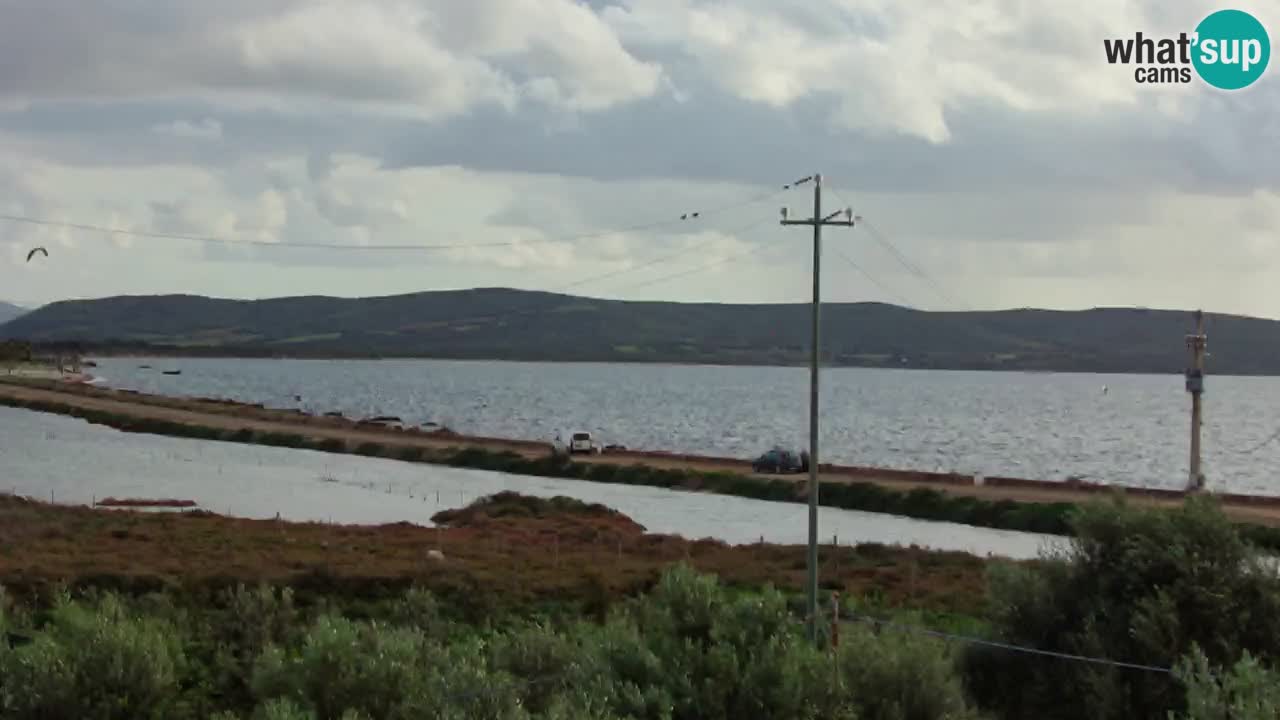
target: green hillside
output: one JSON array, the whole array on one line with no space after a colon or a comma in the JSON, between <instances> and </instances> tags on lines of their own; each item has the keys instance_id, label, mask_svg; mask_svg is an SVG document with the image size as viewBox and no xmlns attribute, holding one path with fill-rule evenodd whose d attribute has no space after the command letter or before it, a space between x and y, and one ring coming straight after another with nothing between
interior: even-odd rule
<instances>
[{"instance_id":1,"label":"green hillside","mask_svg":"<svg viewBox=\"0 0 1280 720\"><path fill-rule=\"evenodd\" d=\"M617 361L739 364L800 364L808 361L809 305L733 305L706 303L629 302L504 289L473 289L354 299L315 296L243 301L187 296L127 296L53 303L0 327L0 337L83 344L95 351L144 351L180 354L315 357L422 357L565 361ZM1080 311L1015 310L984 312L928 312L875 303L824 305L824 361L834 365L932 368L1181 373L1185 363L1184 336L1192 325L1189 312L1117 308ZM1280 374L1280 322L1239 316L1208 315L1212 372L1226 374Z\"/></svg>"}]
</instances>

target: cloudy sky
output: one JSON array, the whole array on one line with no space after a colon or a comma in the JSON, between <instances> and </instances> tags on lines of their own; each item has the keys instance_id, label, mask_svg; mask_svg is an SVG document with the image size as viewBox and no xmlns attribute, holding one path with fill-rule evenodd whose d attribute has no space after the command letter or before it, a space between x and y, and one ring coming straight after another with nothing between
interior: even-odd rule
<instances>
[{"instance_id":1,"label":"cloudy sky","mask_svg":"<svg viewBox=\"0 0 1280 720\"><path fill-rule=\"evenodd\" d=\"M783 184L814 172L825 174L828 207L853 206L869 227L828 230L824 278L828 300L884 300L932 309L1111 306L1192 307L1280 318L1280 66L1246 90L1228 94L1202 85L1143 86L1103 59L1103 38L1188 31L1217 5L1185 0L803 0L0 0L0 253L0 298L31 305L69 297L185 292L243 298L304 294L355 296L480 286L537 288L608 297L736 302L804 300L809 292L809 237L804 228L779 228L778 207L811 211L809 188L782 190ZM1236 3L1280 34L1280 0ZM67 227L68 223L149 233L217 238L220 242L133 236ZM34 244L48 246L50 258L23 262Z\"/></svg>"}]
</instances>

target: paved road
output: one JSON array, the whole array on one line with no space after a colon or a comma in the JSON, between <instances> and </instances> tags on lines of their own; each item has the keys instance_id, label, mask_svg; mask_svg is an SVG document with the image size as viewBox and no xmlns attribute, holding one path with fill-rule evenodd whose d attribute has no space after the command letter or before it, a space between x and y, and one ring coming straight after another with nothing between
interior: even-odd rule
<instances>
[{"instance_id":1,"label":"paved road","mask_svg":"<svg viewBox=\"0 0 1280 720\"><path fill-rule=\"evenodd\" d=\"M39 384L0 378L0 399L38 401L144 419L155 419L223 430L249 429L254 431L297 434L317 440L338 439L352 445L373 441L392 448L415 447L434 449L473 447L496 451L512 451L528 457L540 457L550 453L549 443L493 438L488 438L401 431L358 425L352 420L309 415L230 402L157 396L100 388L90 385L52 382ZM896 490L931 488L951 495L1024 502L1079 502L1096 495L1065 486L1010 486L962 484L924 473L906 473L858 468L834 468L819 475L823 483L869 482ZM636 452L623 452L578 457L582 462L624 464L641 463L656 467L714 471L750 472L749 462L742 460ZM1280 526L1280 504L1227 501L1223 506L1228 515L1238 520ZM1129 498L1132 503L1167 507L1179 503L1178 498L1154 497L1130 493ZM803 476L782 476L797 482L797 495L803 495Z\"/></svg>"}]
</instances>

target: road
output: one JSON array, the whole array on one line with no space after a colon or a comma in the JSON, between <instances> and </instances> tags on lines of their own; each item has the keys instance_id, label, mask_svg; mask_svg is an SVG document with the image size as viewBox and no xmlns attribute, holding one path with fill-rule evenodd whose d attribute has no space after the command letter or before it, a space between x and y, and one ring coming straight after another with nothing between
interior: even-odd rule
<instances>
[{"instance_id":1,"label":"road","mask_svg":"<svg viewBox=\"0 0 1280 720\"><path fill-rule=\"evenodd\" d=\"M352 445L371 441L393 448L417 447L435 449L474 447L492 451L511 451L533 459L550 453L550 443L438 433L411 432L361 425L350 419L309 415L293 410L280 410L224 401L156 396L101 388L80 383L34 382L0 378L0 400L37 401L141 419L152 419L218 429L297 434L316 440L337 439ZM1059 483L993 478L980 487L967 478L929 473L855 467L823 466L819 477L822 483L870 482L896 491L929 488L955 496L1037 503L1080 502L1098 495L1096 489L1073 487ZM627 451L577 457L579 461L592 463L641 464L663 468L750 473L750 464L747 460L650 452ZM1223 496L1223 510L1234 519L1280 527L1280 499ZM1124 491L1131 503L1169 507L1182 501L1176 493L1154 493L1133 489ZM792 474L787 479L802 480Z\"/></svg>"}]
</instances>

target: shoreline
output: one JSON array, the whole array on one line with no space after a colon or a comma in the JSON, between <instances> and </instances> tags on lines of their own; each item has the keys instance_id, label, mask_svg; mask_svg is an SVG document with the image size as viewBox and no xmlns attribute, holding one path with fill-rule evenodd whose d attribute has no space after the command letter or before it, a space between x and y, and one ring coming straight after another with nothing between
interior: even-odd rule
<instances>
[{"instance_id":1,"label":"shoreline","mask_svg":"<svg viewBox=\"0 0 1280 720\"><path fill-rule=\"evenodd\" d=\"M750 460L656 451L624 451L571 457L568 463L554 459L548 442L384 428L352 420L209 398L179 398L92 386L83 376L59 380L21 380L0 378L0 404L74 416L127 431L309 449L508 472L632 484L657 485L792 502L804 502L805 475L753 474ZM955 474L822 464L820 468L824 505L1003 529L1064 534L1066 512L1080 503L1107 496L1121 496L1131 503L1172 508L1187 496L1181 491L989 476L978 486L973 477ZM1280 497L1215 493L1225 512L1237 521L1280 528ZM1045 516L998 519L1022 511Z\"/></svg>"},{"instance_id":2,"label":"shoreline","mask_svg":"<svg viewBox=\"0 0 1280 720\"><path fill-rule=\"evenodd\" d=\"M421 361L434 362L568 365L641 366L707 368L743 368L808 370L807 360L793 363L767 364L749 362L680 360L598 359L528 359L496 357L406 355L343 355L223 354L188 354L159 352L143 353L131 352L97 352L92 355L98 358L123 359L209 360L250 360L344 362ZM1010 374L1169 377L1183 378L1183 372L1175 370L1113 370L1018 368L978 366L972 367L939 367L919 365L836 364L823 366L823 370L860 370L915 371L958 373L1005 373ZM1280 373L1227 373L1214 373L1213 378L1280 378Z\"/></svg>"}]
</instances>

